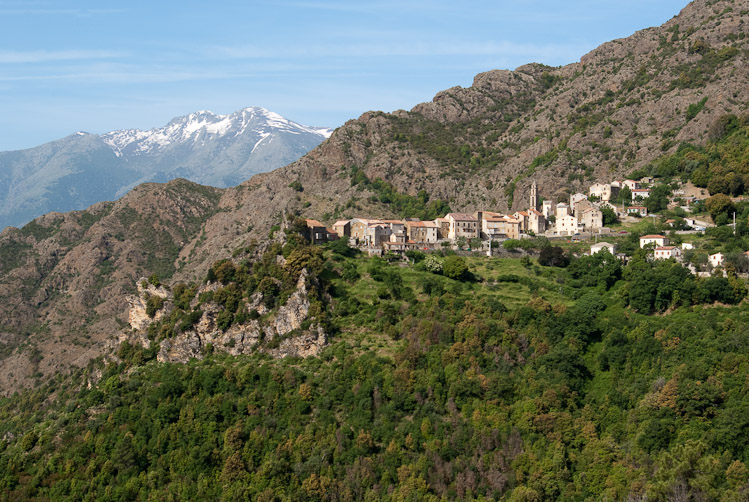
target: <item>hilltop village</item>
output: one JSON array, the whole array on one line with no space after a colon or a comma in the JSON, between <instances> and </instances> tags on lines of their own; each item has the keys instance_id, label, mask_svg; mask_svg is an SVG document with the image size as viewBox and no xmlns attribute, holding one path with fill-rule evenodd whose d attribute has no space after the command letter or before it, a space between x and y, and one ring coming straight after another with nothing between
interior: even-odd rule
<instances>
[{"instance_id":1,"label":"hilltop village","mask_svg":"<svg viewBox=\"0 0 749 502\"><path fill-rule=\"evenodd\" d=\"M555 204L550 200L540 200L536 181L531 184L528 209L507 214L483 210L467 213L452 212L430 221L422 221L417 218L393 219L375 219L359 217L336 221L330 228L315 219L307 219L307 238L314 244L346 238L351 246L358 247L372 256L390 252L398 254L411 250L461 249L482 250L489 254L502 242L509 239L522 239L540 236L578 240L612 233L605 224L609 221L629 220L656 215L649 211L646 202L654 188L652 177L638 180L628 180L590 185L588 194L576 193L569 195L569 202L561 201ZM655 258L680 258L681 250L669 245L666 236L652 236L640 245L655 244ZM668 203L687 208L700 197L685 194L683 190L676 190ZM714 224L686 217L684 221L687 228L697 232ZM605 242L600 242L591 247L591 254L605 248L616 255L615 246Z\"/></svg>"}]
</instances>

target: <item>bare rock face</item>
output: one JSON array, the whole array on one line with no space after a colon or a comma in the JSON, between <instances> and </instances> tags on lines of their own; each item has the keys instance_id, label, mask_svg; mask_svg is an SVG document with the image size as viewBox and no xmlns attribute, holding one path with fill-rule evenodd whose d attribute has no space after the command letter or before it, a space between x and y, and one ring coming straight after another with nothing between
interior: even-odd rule
<instances>
[{"instance_id":1,"label":"bare rock face","mask_svg":"<svg viewBox=\"0 0 749 502\"><path fill-rule=\"evenodd\" d=\"M268 351L272 356L277 358L292 357L300 357L304 358L317 356L320 352L327 344L327 336L319 325L316 330L306 332L299 336L282 340L279 347Z\"/></svg>"},{"instance_id":2,"label":"bare rock face","mask_svg":"<svg viewBox=\"0 0 749 502\"><path fill-rule=\"evenodd\" d=\"M303 323L308 320L310 305L307 286L308 274L305 268L300 275L295 291L269 320L250 320L242 324L234 324L224 331L218 327L217 320L223 307L210 301L201 305L202 315L193 327L172 338L162 340L157 358L159 362L177 362L184 363L194 358L203 358L209 346L213 349L234 355L249 354L259 350L278 358L291 356L300 357L316 356L327 345L327 336L319 325L294 336L286 336L297 330L301 330ZM127 298L130 305L128 316L132 330L123 334L119 340L147 347L151 343L145 333L152 322L156 322L168 315L172 305L171 293L163 287L157 288L142 281L138 285L138 295ZM157 295L163 298L165 307L151 319L146 313L146 299L151 295ZM269 312L262 302L262 294L256 292L244 306L247 311L256 310L262 315ZM208 284L199 289L196 298L201 293L217 289L217 284ZM112 344L111 349L117 348L118 344ZM275 348L267 348L265 344L270 344Z\"/></svg>"},{"instance_id":3,"label":"bare rock face","mask_svg":"<svg viewBox=\"0 0 749 502\"><path fill-rule=\"evenodd\" d=\"M275 330L278 335L284 335L296 329L299 329L308 316L310 304L308 299L306 283L308 275L305 268L301 274L296 286L296 291L290 296L285 305L281 306L278 311L275 322Z\"/></svg>"},{"instance_id":4,"label":"bare rock face","mask_svg":"<svg viewBox=\"0 0 749 502\"><path fill-rule=\"evenodd\" d=\"M150 323L159 321L164 317L165 313L168 309L168 305L156 312L153 318L149 317L147 313L147 301L150 296L157 296L167 302L170 298L170 293L162 286L157 287L149 283L146 278L141 278L137 284L137 295L129 295L125 297L130 306L128 317L128 321L132 329L137 330L142 330L146 329Z\"/></svg>"}]
</instances>

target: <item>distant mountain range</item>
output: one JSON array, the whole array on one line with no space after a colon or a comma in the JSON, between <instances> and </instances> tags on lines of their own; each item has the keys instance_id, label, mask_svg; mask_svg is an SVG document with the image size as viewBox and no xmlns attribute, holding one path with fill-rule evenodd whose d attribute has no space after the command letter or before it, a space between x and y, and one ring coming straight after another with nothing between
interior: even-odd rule
<instances>
[{"instance_id":1,"label":"distant mountain range","mask_svg":"<svg viewBox=\"0 0 749 502\"><path fill-rule=\"evenodd\" d=\"M185 178L198 183L219 187L233 186L260 172L267 172L295 161L329 137L333 130L300 125L263 108L249 107L228 115L217 115L205 110L174 119L164 127L143 131L137 129L114 131L100 135L78 132L62 139L26 150L0 152L0 229L9 226L19 226L39 215L52 211L66 211L85 208L94 203L118 198L142 182L164 182L177 178Z\"/></svg>"}]
</instances>

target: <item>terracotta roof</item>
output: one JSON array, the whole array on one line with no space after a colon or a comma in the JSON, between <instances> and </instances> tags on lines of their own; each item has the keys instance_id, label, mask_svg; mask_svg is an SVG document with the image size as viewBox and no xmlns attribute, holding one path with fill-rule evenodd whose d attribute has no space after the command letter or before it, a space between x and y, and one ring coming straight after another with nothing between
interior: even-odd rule
<instances>
[{"instance_id":1,"label":"terracotta roof","mask_svg":"<svg viewBox=\"0 0 749 502\"><path fill-rule=\"evenodd\" d=\"M528 210L528 212L534 214L538 216L542 216L543 214L543 213L535 209L532 209L532 208Z\"/></svg>"},{"instance_id":2,"label":"terracotta roof","mask_svg":"<svg viewBox=\"0 0 749 502\"><path fill-rule=\"evenodd\" d=\"M648 209L644 206L629 206L628 209Z\"/></svg>"},{"instance_id":3,"label":"terracotta roof","mask_svg":"<svg viewBox=\"0 0 749 502\"><path fill-rule=\"evenodd\" d=\"M665 236L661 235L656 235L652 234L654 235L645 235L640 237L640 239L665 239Z\"/></svg>"},{"instance_id":4,"label":"terracotta roof","mask_svg":"<svg viewBox=\"0 0 749 502\"><path fill-rule=\"evenodd\" d=\"M632 189L631 192L648 192L651 190L647 189Z\"/></svg>"},{"instance_id":5,"label":"terracotta roof","mask_svg":"<svg viewBox=\"0 0 749 502\"><path fill-rule=\"evenodd\" d=\"M307 219L305 220L308 227L326 227L322 223L316 220L312 219Z\"/></svg>"},{"instance_id":6,"label":"terracotta roof","mask_svg":"<svg viewBox=\"0 0 749 502\"><path fill-rule=\"evenodd\" d=\"M437 228L438 226L437 224L431 221L419 221L415 222L407 222L406 225L410 227L422 227L433 228Z\"/></svg>"},{"instance_id":7,"label":"terracotta roof","mask_svg":"<svg viewBox=\"0 0 749 502\"><path fill-rule=\"evenodd\" d=\"M336 221L333 226L345 225L350 223L350 220L338 220L340 221Z\"/></svg>"},{"instance_id":8,"label":"terracotta roof","mask_svg":"<svg viewBox=\"0 0 749 502\"><path fill-rule=\"evenodd\" d=\"M666 250L679 249L675 246L659 246L661 247L656 247L655 250Z\"/></svg>"}]
</instances>

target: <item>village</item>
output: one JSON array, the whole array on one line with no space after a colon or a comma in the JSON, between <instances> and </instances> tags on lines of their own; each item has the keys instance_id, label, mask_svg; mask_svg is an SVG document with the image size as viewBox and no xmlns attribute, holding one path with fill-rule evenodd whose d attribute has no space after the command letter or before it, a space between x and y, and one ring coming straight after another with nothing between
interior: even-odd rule
<instances>
[{"instance_id":1,"label":"village","mask_svg":"<svg viewBox=\"0 0 749 502\"><path fill-rule=\"evenodd\" d=\"M588 253L594 254L604 249L626 261L628 256L617 252L616 245L602 240L613 232L605 223L604 213L614 214L616 220L635 221L640 218L658 216L649 212L644 202L650 195L654 180L650 178L643 178L638 181L628 179L609 183L597 183L590 186L587 194L577 193L569 195L569 203L563 200L554 205L552 200L539 200L537 183L533 182L530 188L528 209L508 214L482 210L471 214L452 212L430 221L423 221L416 218L392 219L375 219L360 217L336 221L330 228L315 219L307 219L307 237L314 245L340 239L347 239L349 244L371 255L400 254L413 250L428 251L449 249L479 251L491 256L501 243L510 239L518 240L541 236L551 239L580 240L595 239ZM653 259L674 259L680 262L685 251L694 247L689 241L673 246L665 235L651 234L640 237L640 247L651 249ZM669 202L688 210L691 204L706 197L687 195L681 190L676 190ZM697 233L715 225L711 222L685 217L682 223L685 227L683 233ZM712 268L723 266L724 257L722 253L714 253L707 258ZM673 226L675 220L667 220L665 224Z\"/></svg>"}]
</instances>

